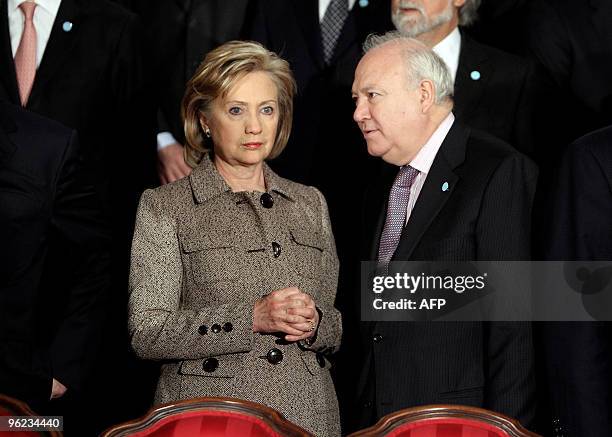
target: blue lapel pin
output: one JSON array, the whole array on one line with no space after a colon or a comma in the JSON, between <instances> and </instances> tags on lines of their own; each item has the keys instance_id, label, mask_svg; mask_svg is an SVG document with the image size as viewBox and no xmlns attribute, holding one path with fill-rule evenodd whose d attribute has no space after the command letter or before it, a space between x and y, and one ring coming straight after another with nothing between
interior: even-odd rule
<instances>
[{"instance_id":1,"label":"blue lapel pin","mask_svg":"<svg viewBox=\"0 0 612 437\"><path fill-rule=\"evenodd\" d=\"M470 73L470 78L475 81L478 81L481 77L481 73L479 71L475 70Z\"/></svg>"},{"instance_id":2,"label":"blue lapel pin","mask_svg":"<svg viewBox=\"0 0 612 437\"><path fill-rule=\"evenodd\" d=\"M69 32L71 31L73 27L73 23L69 21L65 21L62 25L62 28L64 32Z\"/></svg>"},{"instance_id":3,"label":"blue lapel pin","mask_svg":"<svg viewBox=\"0 0 612 437\"><path fill-rule=\"evenodd\" d=\"M449 186L448 182L445 182L443 183L441 188L443 192L445 192L449 190Z\"/></svg>"},{"instance_id":4,"label":"blue lapel pin","mask_svg":"<svg viewBox=\"0 0 612 437\"><path fill-rule=\"evenodd\" d=\"M369 5L369 1L367 0L359 0L359 6L362 8L364 8L368 6Z\"/></svg>"}]
</instances>

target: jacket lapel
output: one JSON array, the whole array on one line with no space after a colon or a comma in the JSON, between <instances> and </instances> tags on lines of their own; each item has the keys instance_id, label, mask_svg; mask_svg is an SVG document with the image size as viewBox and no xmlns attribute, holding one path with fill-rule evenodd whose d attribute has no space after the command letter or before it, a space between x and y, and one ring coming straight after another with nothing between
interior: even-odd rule
<instances>
[{"instance_id":1,"label":"jacket lapel","mask_svg":"<svg viewBox=\"0 0 612 437\"><path fill-rule=\"evenodd\" d=\"M65 58L69 55L72 48L78 39L81 32L81 23L80 19L81 13L77 0L62 0L59 10L52 28L49 40L45 49L41 63L37 71L29 101L30 102L35 102L39 93L45 88L45 83L50 80L58 67L65 63ZM65 31L63 27L66 22L72 23L72 27L69 31Z\"/></svg>"},{"instance_id":2,"label":"jacket lapel","mask_svg":"<svg viewBox=\"0 0 612 437\"><path fill-rule=\"evenodd\" d=\"M16 104L20 102L15 69L10 40L10 36L8 20L8 1L0 1L0 79L7 99Z\"/></svg>"},{"instance_id":3,"label":"jacket lapel","mask_svg":"<svg viewBox=\"0 0 612 437\"><path fill-rule=\"evenodd\" d=\"M318 2L303 0L293 0L292 4L294 8L296 18L301 28L303 37L308 47L309 52L319 69L325 68L324 59L321 38L321 34L318 9Z\"/></svg>"},{"instance_id":4,"label":"jacket lapel","mask_svg":"<svg viewBox=\"0 0 612 437\"><path fill-rule=\"evenodd\" d=\"M424 234L452 194L459 178L454 172L455 168L464 161L465 151L465 145L469 131L461 127L455 121L440 148L436 156L407 224L403 229L398 246L392 260L409 260L414 250ZM448 182L448 191L443 191L442 186Z\"/></svg>"},{"instance_id":5,"label":"jacket lapel","mask_svg":"<svg viewBox=\"0 0 612 437\"><path fill-rule=\"evenodd\" d=\"M493 67L488 59L482 50L478 50L478 44L468 37L462 34L462 40L458 68L455 81L454 93L455 99L455 106L453 111L459 119L464 119L470 115L477 107L484 94L485 89L493 71Z\"/></svg>"}]
</instances>

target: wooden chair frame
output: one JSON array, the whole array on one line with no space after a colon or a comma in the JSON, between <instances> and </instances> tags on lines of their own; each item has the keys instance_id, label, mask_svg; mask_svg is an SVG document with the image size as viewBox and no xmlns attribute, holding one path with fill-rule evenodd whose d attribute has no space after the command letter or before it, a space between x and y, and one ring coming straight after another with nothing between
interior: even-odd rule
<instances>
[{"instance_id":1,"label":"wooden chair frame","mask_svg":"<svg viewBox=\"0 0 612 437\"><path fill-rule=\"evenodd\" d=\"M25 402L0 393L0 406L12 410L16 415L21 416L38 416L40 415L31 410L29 406ZM63 437L63 433L59 431L30 431L33 433L37 433L42 436L55 437Z\"/></svg>"},{"instance_id":2,"label":"wooden chair frame","mask_svg":"<svg viewBox=\"0 0 612 437\"><path fill-rule=\"evenodd\" d=\"M106 430L100 437L123 437L144 430L160 420L182 413L197 411L218 411L238 413L247 415L260 419L276 432L283 436L292 437L314 437L313 435L295 424L289 421L276 410L257 403L244 400L225 397L201 397L164 404L151 408L145 415L138 419L116 425Z\"/></svg>"},{"instance_id":3,"label":"wooden chair frame","mask_svg":"<svg viewBox=\"0 0 612 437\"><path fill-rule=\"evenodd\" d=\"M502 414L479 408L473 407L453 405L428 405L400 410L389 414L383 417L374 425L368 428L352 433L347 437L379 437L384 436L400 426L410 423L414 423L426 419L444 419L451 418L476 420L493 426L505 432L511 437L542 437L539 435L529 431L520 425L518 421Z\"/></svg>"}]
</instances>

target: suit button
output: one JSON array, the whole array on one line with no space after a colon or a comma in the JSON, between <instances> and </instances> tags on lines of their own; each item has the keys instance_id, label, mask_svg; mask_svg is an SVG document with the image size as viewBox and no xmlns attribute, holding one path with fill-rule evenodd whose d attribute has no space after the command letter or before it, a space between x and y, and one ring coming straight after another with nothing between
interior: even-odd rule
<instances>
[{"instance_id":1,"label":"suit button","mask_svg":"<svg viewBox=\"0 0 612 437\"><path fill-rule=\"evenodd\" d=\"M221 326L220 325L215 323L211 327L211 331L216 334L217 332L218 334L221 330Z\"/></svg>"},{"instance_id":2,"label":"suit button","mask_svg":"<svg viewBox=\"0 0 612 437\"><path fill-rule=\"evenodd\" d=\"M199 325L198 331L200 335L204 335L207 334L208 330L208 327L205 325L201 325L200 327Z\"/></svg>"},{"instance_id":3,"label":"suit button","mask_svg":"<svg viewBox=\"0 0 612 437\"><path fill-rule=\"evenodd\" d=\"M276 242L273 242L272 245L273 253L275 258L277 258L281 255L282 251L280 244Z\"/></svg>"},{"instance_id":4,"label":"suit button","mask_svg":"<svg viewBox=\"0 0 612 437\"><path fill-rule=\"evenodd\" d=\"M369 408L368 409L373 407L373 402L369 401L368 401L363 404L365 408Z\"/></svg>"},{"instance_id":5,"label":"suit button","mask_svg":"<svg viewBox=\"0 0 612 437\"><path fill-rule=\"evenodd\" d=\"M215 358L207 358L203 363L202 367L205 372L214 372L218 367L218 360Z\"/></svg>"},{"instance_id":6,"label":"suit button","mask_svg":"<svg viewBox=\"0 0 612 437\"><path fill-rule=\"evenodd\" d=\"M325 359L321 353L317 353L316 356L317 361L320 367L323 368L324 368L326 363L325 364Z\"/></svg>"},{"instance_id":7,"label":"suit button","mask_svg":"<svg viewBox=\"0 0 612 437\"><path fill-rule=\"evenodd\" d=\"M373 341L376 343L380 343L382 341L383 337L383 336L379 334L375 334L373 337Z\"/></svg>"},{"instance_id":8,"label":"suit button","mask_svg":"<svg viewBox=\"0 0 612 437\"><path fill-rule=\"evenodd\" d=\"M222 326L223 331L227 332L231 332L233 328L233 327L232 323L228 322L227 322Z\"/></svg>"},{"instance_id":9,"label":"suit button","mask_svg":"<svg viewBox=\"0 0 612 437\"><path fill-rule=\"evenodd\" d=\"M260 202L263 207L268 209L273 207L274 202L273 197L268 193L263 193L260 198Z\"/></svg>"},{"instance_id":10,"label":"suit button","mask_svg":"<svg viewBox=\"0 0 612 437\"><path fill-rule=\"evenodd\" d=\"M268 362L275 365L281 362L283 358L283 354L282 351L276 348L274 348L269 350L266 356Z\"/></svg>"}]
</instances>

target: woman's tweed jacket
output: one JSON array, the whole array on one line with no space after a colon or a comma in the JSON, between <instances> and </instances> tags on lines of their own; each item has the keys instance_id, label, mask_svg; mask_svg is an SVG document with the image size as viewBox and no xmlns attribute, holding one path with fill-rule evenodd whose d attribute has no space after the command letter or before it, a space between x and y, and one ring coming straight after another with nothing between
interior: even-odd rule
<instances>
[{"instance_id":1,"label":"woman's tweed jacket","mask_svg":"<svg viewBox=\"0 0 612 437\"><path fill-rule=\"evenodd\" d=\"M289 419L320 436L340 435L337 401L329 370L329 363L323 356L339 347L341 332L340 314L334 307L338 269L338 263L325 200L319 191L281 178L264 165L264 175L268 191L274 202L271 208L264 207L257 192L233 192L216 170L209 157L205 156L189 177L144 193L140 201L132 249L129 309L129 327L133 349L141 358L164 361L155 397L156 404L201 396L228 396L252 400L279 410ZM314 344L308 349L296 343L286 343L277 336L252 333L253 308L257 299L274 290L294 286L312 296L322 316ZM284 358L277 364L269 363L265 356L271 348L281 349ZM208 357L215 357L219 365L211 372L211 363L203 365Z\"/></svg>"}]
</instances>

